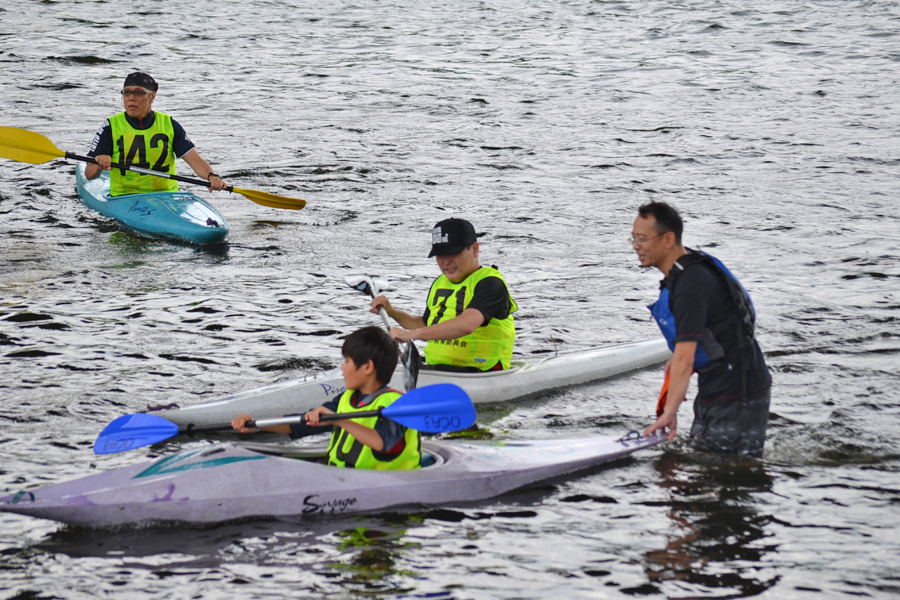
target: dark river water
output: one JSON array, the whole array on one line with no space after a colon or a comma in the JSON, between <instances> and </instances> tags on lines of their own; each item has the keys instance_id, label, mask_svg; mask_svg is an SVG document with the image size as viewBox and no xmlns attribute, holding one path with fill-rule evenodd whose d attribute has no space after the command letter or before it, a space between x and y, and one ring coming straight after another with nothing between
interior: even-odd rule
<instances>
[{"instance_id":1,"label":"dark river water","mask_svg":"<svg viewBox=\"0 0 900 600\"><path fill-rule=\"evenodd\" d=\"M121 109L122 78L133 69L149 71L161 84L154 107L179 119L202 153L232 185L307 199L304 211L275 211L235 195L205 193L233 227L226 245L209 249L141 239L81 204L74 189L74 163L59 160L34 166L0 158L0 494L146 460L161 448L97 457L90 448L97 434L112 418L163 402L186 405L337 365L342 335L364 324L379 324L363 296L343 285L344 275L365 272L387 276L397 305L417 313L438 268L427 257L432 224L453 214L471 219L480 233L483 262L501 267L519 304L518 356L658 337L645 306L655 298L659 273L641 270L627 241L637 206L653 198L673 202L686 218L686 244L712 250L740 277L757 304L759 338L776 382L764 461L746 461L692 453L680 439L601 469L477 505L306 522L256 521L202 528L79 529L19 516L0 515L0 594L5 598L634 598L893 598L900 595L900 376L900 221L896 198L900 179L900 7L894 2L838 0L701 0L377 2L223 2L23 0L0 7L0 124L41 132L63 150L82 153L105 118ZM661 366L519 403L492 407L479 415L485 435L508 439L617 435L649 425L662 376ZM693 418L684 406L682 428Z\"/></svg>"}]
</instances>

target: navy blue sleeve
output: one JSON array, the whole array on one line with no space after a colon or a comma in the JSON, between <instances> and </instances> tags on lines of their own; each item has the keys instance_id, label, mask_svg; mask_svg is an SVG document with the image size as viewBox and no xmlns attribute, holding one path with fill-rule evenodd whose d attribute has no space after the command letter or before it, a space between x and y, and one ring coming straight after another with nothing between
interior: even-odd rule
<instances>
[{"instance_id":1,"label":"navy blue sleeve","mask_svg":"<svg viewBox=\"0 0 900 600\"><path fill-rule=\"evenodd\" d=\"M300 423L290 425L291 432L290 439L296 439L324 433L330 433L334 427L324 426L309 426L305 421ZM336 397L322 405L333 412L337 412L340 396Z\"/></svg>"},{"instance_id":2,"label":"navy blue sleeve","mask_svg":"<svg viewBox=\"0 0 900 600\"><path fill-rule=\"evenodd\" d=\"M96 132L86 156L93 157L103 155L112 155L113 151L113 140L110 122L108 118L97 132Z\"/></svg>"},{"instance_id":3,"label":"navy blue sleeve","mask_svg":"<svg viewBox=\"0 0 900 600\"><path fill-rule=\"evenodd\" d=\"M712 298L719 290L719 283L716 276L707 268L702 265L697 265L685 270L679 277L672 295L672 311L675 318L676 334L675 343L688 341L701 342L708 325L708 320Z\"/></svg>"},{"instance_id":4,"label":"navy blue sleeve","mask_svg":"<svg viewBox=\"0 0 900 600\"><path fill-rule=\"evenodd\" d=\"M176 157L180 158L196 147L188 137L184 129L176 120L172 119L172 123L174 131L173 151Z\"/></svg>"},{"instance_id":5,"label":"navy blue sleeve","mask_svg":"<svg viewBox=\"0 0 900 600\"><path fill-rule=\"evenodd\" d=\"M376 422L374 429L382 439L383 444L383 448L382 452L389 452L398 442L404 438L407 428L404 426L386 417L379 417Z\"/></svg>"}]
</instances>

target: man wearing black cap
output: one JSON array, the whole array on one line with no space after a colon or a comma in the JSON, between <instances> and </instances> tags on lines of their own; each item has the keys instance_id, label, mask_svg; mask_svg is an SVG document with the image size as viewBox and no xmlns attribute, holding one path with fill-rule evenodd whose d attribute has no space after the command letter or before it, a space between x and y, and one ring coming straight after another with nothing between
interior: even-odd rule
<instances>
[{"instance_id":1,"label":"man wearing black cap","mask_svg":"<svg viewBox=\"0 0 900 600\"><path fill-rule=\"evenodd\" d=\"M383 306L389 315L402 326L391 329L391 336L399 341L428 340L424 351L426 363L437 369L459 371L481 371L509 369L515 335L513 314L518 307L510 295L505 281L496 267L482 267L479 263L479 246L474 228L469 221L453 218L436 223L432 233L432 247L429 257L435 257L442 274L431 286L423 316L414 316L393 307L385 296L379 296L372 301L372 312L377 313L379 306Z\"/></svg>"},{"instance_id":2,"label":"man wearing black cap","mask_svg":"<svg viewBox=\"0 0 900 600\"><path fill-rule=\"evenodd\" d=\"M227 185L213 170L207 161L201 157L181 126L167 114L153 111L152 104L159 86L154 79L146 73L134 72L126 77L122 92L125 111L109 118L95 135L88 154L96 160L98 164L86 164L85 174L88 179L95 179L104 170L110 170L112 162L176 174L175 157L183 158L191 167L197 175L209 181L209 191L226 189ZM139 174L135 172L117 169L110 172L110 191L113 196L136 193L177 191L178 187L175 180Z\"/></svg>"}]
</instances>

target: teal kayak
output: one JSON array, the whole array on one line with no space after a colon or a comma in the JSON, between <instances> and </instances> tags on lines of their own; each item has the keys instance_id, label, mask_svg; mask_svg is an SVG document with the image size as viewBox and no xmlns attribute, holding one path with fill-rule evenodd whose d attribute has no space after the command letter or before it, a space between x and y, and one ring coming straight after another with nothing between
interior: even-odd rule
<instances>
[{"instance_id":1,"label":"teal kayak","mask_svg":"<svg viewBox=\"0 0 900 600\"><path fill-rule=\"evenodd\" d=\"M214 207L193 193L181 191L133 194L115 197L110 195L109 173L104 171L97 179L89 180L84 176L85 164L80 162L76 168L76 181L78 193L85 205L105 216L114 218L127 228L142 235L153 238L164 238L201 245L221 243L230 231L227 221Z\"/></svg>"}]
</instances>

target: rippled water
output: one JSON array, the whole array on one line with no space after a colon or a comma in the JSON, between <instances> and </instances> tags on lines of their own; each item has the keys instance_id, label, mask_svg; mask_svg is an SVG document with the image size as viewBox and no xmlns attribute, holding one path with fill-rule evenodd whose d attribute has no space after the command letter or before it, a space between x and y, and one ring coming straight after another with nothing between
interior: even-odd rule
<instances>
[{"instance_id":1,"label":"rippled water","mask_svg":"<svg viewBox=\"0 0 900 600\"><path fill-rule=\"evenodd\" d=\"M632 597L895 597L900 593L898 480L900 259L897 204L900 7L886 2L786 1L344 2L316 6L286 2L132 2L123 14L111 3L45 0L0 7L0 124L39 131L64 150L82 153L102 120L121 108L116 92L130 70L147 69L162 85L154 108L172 113L230 184L308 199L303 212L269 210L237 196L209 195L233 226L227 245L207 250L140 239L83 206L74 192L73 164L59 160L39 166L0 161L0 493L145 460L150 451L98 457L90 452L95 435L113 418L157 402L188 404L336 365L343 333L378 319L364 312L365 299L342 285L343 275L367 271L391 278L399 304L418 311L436 268L426 257L432 223L453 214L471 218L482 235L482 259L503 269L520 305L519 355L655 337L645 306L653 299L658 275L640 270L626 240L637 206L652 197L676 203L687 220L686 243L712 249L743 279L758 307L760 340L776 380L765 460L760 463L697 455L674 443L584 475L477 505L422 512L296 523L260 521L197 529L159 527L111 532L69 528L23 517L0 515L0 588L6 598L350 596L463 598ZM481 413L484 428L500 439L618 434L648 424L662 373L653 369Z\"/></svg>"}]
</instances>

